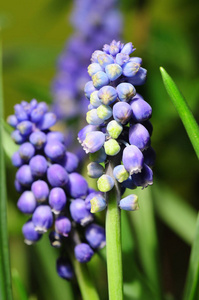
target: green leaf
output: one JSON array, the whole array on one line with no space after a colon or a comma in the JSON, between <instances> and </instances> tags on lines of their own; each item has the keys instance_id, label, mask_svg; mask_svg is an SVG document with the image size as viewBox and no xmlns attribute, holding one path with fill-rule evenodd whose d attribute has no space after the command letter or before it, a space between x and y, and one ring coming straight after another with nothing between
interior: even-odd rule
<instances>
[{"instance_id":1,"label":"green leaf","mask_svg":"<svg viewBox=\"0 0 199 300\"><path fill-rule=\"evenodd\" d=\"M0 146L0 299L5 300L12 300L11 277L10 273L9 250L8 241L7 226L7 209L6 204L7 196L6 189L5 170L4 153L3 148L4 147ZM0 145L4 144L3 143L3 96L2 75L2 48L0 43Z\"/></svg>"},{"instance_id":2,"label":"green leaf","mask_svg":"<svg viewBox=\"0 0 199 300\"><path fill-rule=\"evenodd\" d=\"M163 82L167 91L183 123L191 142L198 158L199 158L199 127L186 101L174 82L167 72L163 69L165 68L160 67L160 71L163 79Z\"/></svg>"},{"instance_id":3,"label":"green leaf","mask_svg":"<svg viewBox=\"0 0 199 300\"><path fill-rule=\"evenodd\" d=\"M20 300L28 300L28 297L23 283L21 279L17 270L15 269L13 269L12 272L12 278L14 286L16 289Z\"/></svg>"},{"instance_id":4,"label":"green leaf","mask_svg":"<svg viewBox=\"0 0 199 300\"><path fill-rule=\"evenodd\" d=\"M188 272L185 289L184 298L182 299L187 300L196 300L198 299L199 291L199 213L198 216L196 226L195 238L193 243L191 252L189 265Z\"/></svg>"}]
</instances>

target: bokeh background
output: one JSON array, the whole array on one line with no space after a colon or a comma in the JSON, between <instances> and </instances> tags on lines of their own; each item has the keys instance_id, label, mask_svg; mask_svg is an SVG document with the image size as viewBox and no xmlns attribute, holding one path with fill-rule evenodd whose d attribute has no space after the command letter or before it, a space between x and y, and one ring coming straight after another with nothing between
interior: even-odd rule
<instances>
[{"instance_id":1,"label":"bokeh background","mask_svg":"<svg viewBox=\"0 0 199 300\"><path fill-rule=\"evenodd\" d=\"M159 70L160 65L164 67L175 81L185 97L196 118L199 119L199 67L199 35L198 31L199 23L199 2L195 0L164 0L160 1L130 0L120 0L118 5L123 17L122 41L132 41L137 50L135 55L143 58L143 65L148 71L148 79L146 85L138 89L153 108L152 122L154 129L152 140L152 144L157 153L157 160L154 170L155 178L153 187L149 187L153 192L153 214L157 236L159 257L157 264L160 271L160 281L167 299L181 299L182 291L184 287L190 251L190 245L193 239L196 214L199 207L198 196L199 175L198 170L198 161L182 124L164 88ZM9 0L0 2L0 25L2 29L4 101L5 118L13 112L13 105L23 100L29 101L33 98L43 101L52 102L51 88L53 78L55 77L57 60L67 41L74 31L69 21L74 1L54 0L20 1ZM21 232L21 226L26 218L15 209L18 196L14 189L13 183L15 171L7 158L8 214L8 219L10 243L11 267L18 272L20 280L24 285L30 298L37 300L54 299L58 300L67 299L66 295L69 284L58 278L54 269L56 253L51 250L47 240L42 241L40 246L29 247L23 244L23 238ZM106 270L105 265L99 270L97 286L105 290L100 299L107 299L106 284ZM133 281L135 294L128 294L128 285L126 299L151 299L149 298L139 298L139 280ZM141 231L137 237L139 245L147 247L147 239ZM124 258L124 275L127 271L128 261L127 254ZM76 293L76 300L79 297L76 282L71 284ZM125 243L131 233L124 231L123 238ZM135 239L134 244L136 257L140 254ZM94 269L99 262L97 257L90 267ZM14 284L15 299L20 299ZM148 199L140 199L143 207ZM141 270L144 269L142 263L138 263ZM135 279L126 276L129 282ZM146 259L150 260L150 252Z\"/></svg>"}]
</instances>

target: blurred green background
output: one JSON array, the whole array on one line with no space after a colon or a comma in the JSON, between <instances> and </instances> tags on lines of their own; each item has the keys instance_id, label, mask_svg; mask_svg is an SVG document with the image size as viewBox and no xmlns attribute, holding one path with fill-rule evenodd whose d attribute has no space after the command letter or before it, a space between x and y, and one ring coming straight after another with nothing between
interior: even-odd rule
<instances>
[{"instance_id":1,"label":"blurred green background","mask_svg":"<svg viewBox=\"0 0 199 300\"><path fill-rule=\"evenodd\" d=\"M187 0L135 1L121 0L119 4L124 18L123 41L132 41L137 50L135 55L143 58L143 65L148 71L148 79L146 84L138 89L153 108L152 122L154 127L152 139L152 144L157 153L157 161L154 170L155 178L153 187L148 189L156 190L157 182L162 187L155 202L155 222L157 230L160 256L161 281L166 294L176 296L166 299L181 299L190 251L190 243L193 236L189 235L189 228L193 228L189 221L195 224L196 211L199 207L198 200L198 187L199 183L198 164L196 156L180 120L164 88L158 67L163 66L173 78L187 100L196 118L199 119L199 67L199 35L198 31L199 25L199 2L195 0ZM0 25L2 29L3 51L3 73L5 118L13 112L13 105L24 99L28 101L33 98L50 103L51 99L50 89L51 83L56 71L56 61L73 29L69 23L69 17L73 4L72 0L50 0L24 1L5 0L0 2ZM15 208L18 195L14 191L13 183L15 171L7 159L8 213L11 259L12 268L17 269L31 299L67 299L62 293L56 294L53 284L50 289L44 285L44 278L48 284L53 283L57 289L64 289L66 284L53 273L56 254L50 251L48 243L44 241L41 247L37 249L37 246L29 247L23 244L23 239L21 233L21 227L25 219ZM169 200L181 198L191 207L190 219L186 219L187 206L185 206L184 219L178 222L186 227L187 221L187 235L183 237L183 229L175 226L175 215L177 223L178 209L165 212L164 202L167 196ZM50 265L51 271L45 271L46 265L41 263L41 257L45 258L45 253L50 256L46 263ZM105 277L99 285L106 285ZM140 199L143 206L145 199ZM106 271L103 265L102 273ZM20 299L16 293L15 299ZM168 221L171 215L172 222Z\"/></svg>"}]
</instances>

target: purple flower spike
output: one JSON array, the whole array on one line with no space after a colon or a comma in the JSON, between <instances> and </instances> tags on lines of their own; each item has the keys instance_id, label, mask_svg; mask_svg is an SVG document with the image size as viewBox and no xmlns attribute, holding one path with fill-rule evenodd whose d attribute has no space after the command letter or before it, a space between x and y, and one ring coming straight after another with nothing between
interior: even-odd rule
<instances>
[{"instance_id":1,"label":"purple flower spike","mask_svg":"<svg viewBox=\"0 0 199 300\"><path fill-rule=\"evenodd\" d=\"M25 165L21 166L18 170L16 174L16 178L21 185L28 187L31 185L34 179L33 178L31 170L29 165Z\"/></svg>"},{"instance_id":2,"label":"purple flower spike","mask_svg":"<svg viewBox=\"0 0 199 300\"><path fill-rule=\"evenodd\" d=\"M93 216L90 212L90 211L86 209L85 202L85 201L79 198L77 199L72 201L70 205L70 211L72 219L76 222L82 225L83 226L85 226L93 221Z\"/></svg>"},{"instance_id":3,"label":"purple flower spike","mask_svg":"<svg viewBox=\"0 0 199 300\"><path fill-rule=\"evenodd\" d=\"M26 214L32 214L34 211L37 205L37 203L33 193L30 191L25 191L20 197L17 203L17 206L20 211Z\"/></svg>"},{"instance_id":4,"label":"purple flower spike","mask_svg":"<svg viewBox=\"0 0 199 300\"><path fill-rule=\"evenodd\" d=\"M117 93L115 88L111 86L104 86L99 90L98 95L98 96L102 103L106 105L109 105L115 102L117 98Z\"/></svg>"},{"instance_id":5,"label":"purple flower spike","mask_svg":"<svg viewBox=\"0 0 199 300\"><path fill-rule=\"evenodd\" d=\"M64 157L65 153L66 150L64 145L58 141L56 140L52 140L48 142L47 143L44 148L44 151L47 157L51 159L52 161L57 162Z\"/></svg>"},{"instance_id":6,"label":"purple flower spike","mask_svg":"<svg viewBox=\"0 0 199 300\"><path fill-rule=\"evenodd\" d=\"M119 52L116 56L116 63L121 66L129 60L129 58L130 58L128 54L120 53Z\"/></svg>"},{"instance_id":7,"label":"purple flower spike","mask_svg":"<svg viewBox=\"0 0 199 300\"><path fill-rule=\"evenodd\" d=\"M35 149L33 145L31 143L27 142L25 143L24 143L20 146L19 151L19 153L22 159L27 162L28 161L33 157L35 153Z\"/></svg>"},{"instance_id":8,"label":"purple flower spike","mask_svg":"<svg viewBox=\"0 0 199 300\"><path fill-rule=\"evenodd\" d=\"M133 173L137 173L141 172L143 165L144 158L142 152L136 146L132 145L125 147L124 151L123 152L122 160L125 168L129 173L131 176Z\"/></svg>"},{"instance_id":9,"label":"purple flower spike","mask_svg":"<svg viewBox=\"0 0 199 300\"><path fill-rule=\"evenodd\" d=\"M126 44L125 44L121 51L121 53L127 54L130 55L135 49L133 47L132 43L130 42Z\"/></svg>"},{"instance_id":10,"label":"purple flower spike","mask_svg":"<svg viewBox=\"0 0 199 300\"><path fill-rule=\"evenodd\" d=\"M131 118L132 112L131 106L128 103L124 102L117 102L113 107L113 116L116 121L122 124L126 124L129 120Z\"/></svg>"},{"instance_id":11,"label":"purple flower spike","mask_svg":"<svg viewBox=\"0 0 199 300\"><path fill-rule=\"evenodd\" d=\"M63 164L61 161L62 166L66 169L67 172L70 173L74 172L77 168L79 163L79 160L77 156L71 152L67 151L63 160Z\"/></svg>"},{"instance_id":12,"label":"purple flower spike","mask_svg":"<svg viewBox=\"0 0 199 300\"><path fill-rule=\"evenodd\" d=\"M125 83L120 83L117 87L116 89L118 94L118 96L120 100L120 101L124 101L128 102L131 98L135 96L136 92L136 91L133 85L129 83L123 82Z\"/></svg>"},{"instance_id":13,"label":"purple flower spike","mask_svg":"<svg viewBox=\"0 0 199 300\"><path fill-rule=\"evenodd\" d=\"M24 161L19 154L19 153L17 150L12 156L12 163L15 167L19 167L23 165Z\"/></svg>"},{"instance_id":14,"label":"purple flower spike","mask_svg":"<svg viewBox=\"0 0 199 300\"><path fill-rule=\"evenodd\" d=\"M52 131L48 133L47 134L47 142L55 141L59 141L60 143L64 144L65 140L64 134L58 131Z\"/></svg>"},{"instance_id":15,"label":"purple flower spike","mask_svg":"<svg viewBox=\"0 0 199 300\"><path fill-rule=\"evenodd\" d=\"M150 167L148 167L145 163L142 169L141 173L135 174L132 175L132 178L134 182L137 186L142 186L144 188L148 186L148 185L152 185L153 183L153 172Z\"/></svg>"},{"instance_id":16,"label":"purple flower spike","mask_svg":"<svg viewBox=\"0 0 199 300\"><path fill-rule=\"evenodd\" d=\"M130 125L129 134L129 141L131 145L135 145L136 146L141 150L143 150L149 147L151 142L149 133L145 127L142 124L138 123L131 126Z\"/></svg>"},{"instance_id":17,"label":"purple flower spike","mask_svg":"<svg viewBox=\"0 0 199 300\"><path fill-rule=\"evenodd\" d=\"M62 216L58 217L55 221L55 228L56 232L63 236L67 237L69 233L71 230L71 221L67 218L65 216Z\"/></svg>"},{"instance_id":18,"label":"purple flower spike","mask_svg":"<svg viewBox=\"0 0 199 300\"><path fill-rule=\"evenodd\" d=\"M43 108L41 108L37 106L35 109L33 109L30 115L30 118L33 123L37 123L41 121L43 117L45 112L44 112Z\"/></svg>"},{"instance_id":19,"label":"purple flower spike","mask_svg":"<svg viewBox=\"0 0 199 300\"><path fill-rule=\"evenodd\" d=\"M30 134L32 135L29 136L29 140L31 144L33 144L34 147L39 150L40 149L42 149L46 142L46 134L41 131L37 131Z\"/></svg>"},{"instance_id":20,"label":"purple flower spike","mask_svg":"<svg viewBox=\"0 0 199 300\"><path fill-rule=\"evenodd\" d=\"M120 204L119 205L121 209L129 211L134 211L139 209L138 201L138 197L136 195L132 194L133 195L130 195L120 200Z\"/></svg>"},{"instance_id":21,"label":"purple flower spike","mask_svg":"<svg viewBox=\"0 0 199 300\"><path fill-rule=\"evenodd\" d=\"M48 197L49 193L49 188L46 182L42 180L38 180L36 181L32 184L31 189L34 195L37 202L42 203L46 201Z\"/></svg>"},{"instance_id":22,"label":"purple flower spike","mask_svg":"<svg viewBox=\"0 0 199 300\"><path fill-rule=\"evenodd\" d=\"M103 68L99 65L101 64L95 63L93 63L89 65L88 68L88 73L91 77L97 73L99 71L103 71Z\"/></svg>"},{"instance_id":23,"label":"purple flower spike","mask_svg":"<svg viewBox=\"0 0 199 300\"><path fill-rule=\"evenodd\" d=\"M67 280L71 280L73 278L74 274L72 266L69 261L64 258L60 257L59 259L58 257L56 264L56 268L58 275L62 278Z\"/></svg>"},{"instance_id":24,"label":"purple flower spike","mask_svg":"<svg viewBox=\"0 0 199 300\"><path fill-rule=\"evenodd\" d=\"M90 246L89 245L85 243L81 243L76 246L74 250L76 259L81 263L85 263L90 261L94 253Z\"/></svg>"},{"instance_id":25,"label":"purple flower spike","mask_svg":"<svg viewBox=\"0 0 199 300\"><path fill-rule=\"evenodd\" d=\"M33 126L32 122L31 122L27 120L23 121L19 123L18 122L17 128L20 132L22 136L27 136L31 134L33 127Z\"/></svg>"},{"instance_id":26,"label":"purple flower spike","mask_svg":"<svg viewBox=\"0 0 199 300\"><path fill-rule=\"evenodd\" d=\"M49 167L47 171L47 176L48 180L52 187L61 187L65 185L68 181L68 174L64 168L58 164L54 164Z\"/></svg>"},{"instance_id":27,"label":"purple flower spike","mask_svg":"<svg viewBox=\"0 0 199 300\"><path fill-rule=\"evenodd\" d=\"M40 233L45 233L52 226L53 222L53 215L49 206L47 205L39 205L35 210L32 216L32 220L35 227L35 230Z\"/></svg>"},{"instance_id":28,"label":"purple flower spike","mask_svg":"<svg viewBox=\"0 0 199 300\"><path fill-rule=\"evenodd\" d=\"M103 145L105 141L105 137L104 133L103 133L99 131L95 131L87 133L86 137L82 144L83 148L84 149L86 153L93 153L99 150L100 150Z\"/></svg>"},{"instance_id":29,"label":"purple flower spike","mask_svg":"<svg viewBox=\"0 0 199 300\"><path fill-rule=\"evenodd\" d=\"M92 109L88 111L86 115L86 121L91 125L100 125L105 121L99 117L97 113L97 109Z\"/></svg>"},{"instance_id":30,"label":"purple flower spike","mask_svg":"<svg viewBox=\"0 0 199 300\"><path fill-rule=\"evenodd\" d=\"M105 53L100 53L102 54L99 54L97 58L100 65L104 68L108 65L114 63L114 60L112 56Z\"/></svg>"},{"instance_id":31,"label":"purple flower spike","mask_svg":"<svg viewBox=\"0 0 199 300\"><path fill-rule=\"evenodd\" d=\"M69 175L69 179L67 184L66 187L67 192L69 192L72 198L77 198L86 196L88 189L88 184L84 177L79 174L79 173L74 172L70 174Z\"/></svg>"},{"instance_id":32,"label":"purple flower spike","mask_svg":"<svg viewBox=\"0 0 199 300\"><path fill-rule=\"evenodd\" d=\"M113 81L117 79L121 76L122 72L122 69L120 65L113 63L115 64L110 64L105 67L106 74L107 74L109 79L111 80L109 81Z\"/></svg>"},{"instance_id":33,"label":"purple flower spike","mask_svg":"<svg viewBox=\"0 0 199 300\"><path fill-rule=\"evenodd\" d=\"M56 120L56 115L54 113L48 112L46 113L45 113L43 117L39 123L37 124L38 128L42 130L46 130L53 126L54 124L55 126Z\"/></svg>"},{"instance_id":34,"label":"purple flower spike","mask_svg":"<svg viewBox=\"0 0 199 300\"><path fill-rule=\"evenodd\" d=\"M85 232L85 237L90 246L94 249L100 249L104 247L106 243L105 232L104 228L94 223L87 226Z\"/></svg>"},{"instance_id":35,"label":"purple flower spike","mask_svg":"<svg viewBox=\"0 0 199 300\"><path fill-rule=\"evenodd\" d=\"M129 104L131 105L132 111L132 117L135 122L141 122L146 120L150 118L152 113L152 109L150 105L143 99L139 96L141 95L136 94L136 95Z\"/></svg>"},{"instance_id":36,"label":"purple flower spike","mask_svg":"<svg viewBox=\"0 0 199 300\"><path fill-rule=\"evenodd\" d=\"M30 220L24 224L22 228L22 231L25 239L24 241L27 245L31 245L38 241L42 236L41 234L40 234L36 231L33 223L32 220Z\"/></svg>"},{"instance_id":37,"label":"purple flower spike","mask_svg":"<svg viewBox=\"0 0 199 300\"><path fill-rule=\"evenodd\" d=\"M15 117L16 116L18 121L20 122L26 120L28 120L28 116L26 112L22 106L23 105L17 104L14 106L15 113Z\"/></svg>"},{"instance_id":38,"label":"purple flower spike","mask_svg":"<svg viewBox=\"0 0 199 300\"><path fill-rule=\"evenodd\" d=\"M31 171L33 175L33 176L38 177L43 177L45 174L47 170L47 161L44 156L40 155L38 155L34 156L30 161L29 164Z\"/></svg>"},{"instance_id":39,"label":"purple flower spike","mask_svg":"<svg viewBox=\"0 0 199 300\"><path fill-rule=\"evenodd\" d=\"M63 189L59 187L55 187L50 191L49 198L49 205L51 206L52 210L55 214L59 214L65 207L67 200L66 194L65 193Z\"/></svg>"}]
</instances>

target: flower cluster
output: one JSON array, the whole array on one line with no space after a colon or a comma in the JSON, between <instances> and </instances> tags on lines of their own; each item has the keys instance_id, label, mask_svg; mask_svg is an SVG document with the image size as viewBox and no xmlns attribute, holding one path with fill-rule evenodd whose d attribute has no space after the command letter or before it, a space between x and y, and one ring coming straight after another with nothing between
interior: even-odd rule
<instances>
[{"instance_id":1,"label":"flower cluster","mask_svg":"<svg viewBox=\"0 0 199 300\"><path fill-rule=\"evenodd\" d=\"M141 95L137 94L134 85L143 85L146 79L147 70L141 67L142 59L138 57L129 57L134 50L132 43L123 44L114 40L110 45L104 44L103 51L97 50L92 54L91 63L88 67L88 72L92 80L87 82L85 86L85 95L90 101L86 118L89 125L85 126L78 134L78 138L86 153L90 153L90 158L92 162L88 165L88 175L93 178L98 178L97 184L100 191L107 192L113 188L116 182L121 185L121 189L124 193L125 188L133 189L138 186L145 187L153 183L153 173L151 167L153 166L155 158L155 153L151 145L152 125L149 120L152 113L152 107L145 101ZM121 209L128 210L134 210L138 208L138 200L136 195L131 195L121 200L119 205ZM104 209L106 205L105 201L99 200L95 198L91 200L93 212ZM107 174L107 171L101 163L105 163L105 167L109 161L114 163L113 174Z\"/></svg>"},{"instance_id":2,"label":"flower cluster","mask_svg":"<svg viewBox=\"0 0 199 300\"><path fill-rule=\"evenodd\" d=\"M53 99L53 110L59 119L70 119L83 114L84 115L87 109L88 103L84 96L84 85L89 79L86 69L92 52L97 48L101 48L103 44L114 38L119 37L122 26L121 15L117 8L117 0L94 0L76 0L74 3L74 8L71 17L71 23L75 29L73 36L68 40L66 46L58 60L58 68L56 77L53 82L52 89Z\"/></svg>"},{"instance_id":3,"label":"flower cluster","mask_svg":"<svg viewBox=\"0 0 199 300\"><path fill-rule=\"evenodd\" d=\"M13 165L18 168L15 181L15 188L21 195L18 200L17 205L19 210L23 213L31 216L28 221L24 224L22 230L26 243L29 245L39 240L45 232L50 231L49 238L52 246L64 248L64 253L73 251L77 260L81 262L88 262L93 255L95 250L105 245L105 229L94 222L94 218L90 211L90 198L94 196L102 197L101 193L89 188L87 182L84 177L77 172L78 162L77 156L66 150L64 135L60 132L56 131L51 131L50 127L56 123L56 117L54 113L48 112L48 106L43 102L38 103L34 98L30 103L23 101L19 104L15 105L15 114L8 117L7 122L16 129L12 133L12 138L19 146L18 151L13 154L12 159ZM60 276L66 279L70 279L74 273L71 265L69 259L62 255L57 261L57 271Z\"/></svg>"}]
</instances>

